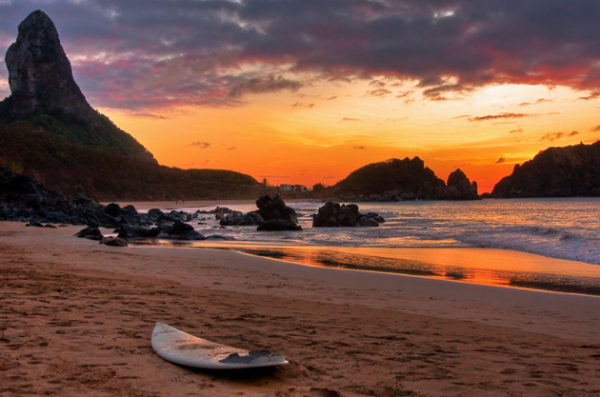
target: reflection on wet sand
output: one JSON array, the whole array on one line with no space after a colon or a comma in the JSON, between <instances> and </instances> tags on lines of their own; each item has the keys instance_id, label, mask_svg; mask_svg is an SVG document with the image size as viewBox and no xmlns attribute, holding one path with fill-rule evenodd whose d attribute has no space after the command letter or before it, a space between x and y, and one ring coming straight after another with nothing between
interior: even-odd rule
<instances>
[{"instance_id":1,"label":"reflection on wet sand","mask_svg":"<svg viewBox=\"0 0 600 397\"><path fill-rule=\"evenodd\" d=\"M442 279L479 284L544 290L562 292L600 295L600 270L595 266L571 261L569 268L570 275L561 270L556 274L552 272L556 260L543 258L544 262L548 262L545 270L527 260L513 261L508 259L509 265L502 268L490 268L485 254L481 256L480 262L467 257L463 262L463 266L459 268L456 263L444 263L438 264L399 257L394 258L358 253L347 253L342 250L319 247L304 247L300 248L274 247L266 248L238 247L237 250L250 254L308 265L393 273ZM460 254L463 249L444 250ZM378 249L363 249L367 252L377 253ZM496 267L500 267L502 261L495 261ZM517 253L519 257L533 255ZM401 250L397 254L402 255Z\"/></svg>"},{"instance_id":2,"label":"reflection on wet sand","mask_svg":"<svg viewBox=\"0 0 600 397\"><path fill-rule=\"evenodd\" d=\"M164 245L234 250L248 254L312 266L392 273L478 284L593 295L600 295L600 266L571 261L548 258L537 255L507 250L475 248L420 249L349 247L289 246L267 246L233 243L173 243L161 241L156 244Z\"/></svg>"}]
</instances>

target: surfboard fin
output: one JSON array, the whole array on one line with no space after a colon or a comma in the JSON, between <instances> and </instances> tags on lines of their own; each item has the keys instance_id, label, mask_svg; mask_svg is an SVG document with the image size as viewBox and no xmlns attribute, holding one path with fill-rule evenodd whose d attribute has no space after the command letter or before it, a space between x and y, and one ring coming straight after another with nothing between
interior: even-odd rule
<instances>
[{"instance_id":1,"label":"surfboard fin","mask_svg":"<svg viewBox=\"0 0 600 397\"><path fill-rule=\"evenodd\" d=\"M233 353L218 362L222 363L233 363L237 364L241 363L254 364L269 362L272 355L268 350L258 350L254 351L250 351L246 356L241 356L237 353Z\"/></svg>"}]
</instances>

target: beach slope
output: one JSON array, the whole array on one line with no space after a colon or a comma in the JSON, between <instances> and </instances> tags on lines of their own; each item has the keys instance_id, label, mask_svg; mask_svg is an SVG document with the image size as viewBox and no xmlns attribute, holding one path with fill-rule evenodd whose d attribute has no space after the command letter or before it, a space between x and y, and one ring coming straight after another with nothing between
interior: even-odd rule
<instances>
[{"instance_id":1,"label":"beach slope","mask_svg":"<svg viewBox=\"0 0 600 397\"><path fill-rule=\"evenodd\" d=\"M80 228L68 227L55 229L26 227L21 223L1 222L0 227L0 396L208 396L460 396L596 396L600 391L600 298L473 285L412 277L345 270L313 268L240 254L232 251L145 247L113 248L71 236ZM152 352L149 337L157 320L215 342L248 349L267 349L287 356L290 366L246 372L210 372L184 368L165 361Z\"/></svg>"}]
</instances>

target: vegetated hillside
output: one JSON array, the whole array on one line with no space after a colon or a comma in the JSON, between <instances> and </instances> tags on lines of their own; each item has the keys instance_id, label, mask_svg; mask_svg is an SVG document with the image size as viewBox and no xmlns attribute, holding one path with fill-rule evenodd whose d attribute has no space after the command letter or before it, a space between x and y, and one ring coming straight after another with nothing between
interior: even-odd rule
<instances>
[{"instance_id":1,"label":"vegetated hillside","mask_svg":"<svg viewBox=\"0 0 600 397\"><path fill-rule=\"evenodd\" d=\"M465 174L459 169L453 172L448 179L449 186L441 179L437 177L433 171L424 165L423 161L418 156L412 159L406 158L402 160L394 159L367 165L353 172L346 178L328 190L329 194L344 197L350 197L362 200L374 200L389 201L421 199L425 200L436 199L465 200L478 198L476 182L471 183Z\"/></svg>"},{"instance_id":2,"label":"vegetated hillside","mask_svg":"<svg viewBox=\"0 0 600 397\"><path fill-rule=\"evenodd\" d=\"M39 10L33 12L19 25L17 38L7 51L5 59L8 70L11 95L0 103L0 164L13 172L22 173L41 182L50 189L67 196L80 193L102 200L158 200L256 198L258 182L251 177L237 172L220 170L183 170L158 165L152 154L131 136L117 127L106 117L91 107L73 78L70 63L62 47L54 24L46 14Z\"/></svg>"},{"instance_id":3,"label":"vegetated hillside","mask_svg":"<svg viewBox=\"0 0 600 397\"><path fill-rule=\"evenodd\" d=\"M17 40L6 51L5 62L8 70L11 95L0 103L0 122L9 123L22 121L30 123L49 134L63 141L132 157L141 161L157 164L152 154L131 136L118 128L105 116L93 109L89 104L73 78L70 63L61 45L57 30L49 17L40 10L33 12L19 24Z\"/></svg>"},{"instance_id":4,"label":"vegetated hillside","mask_svg":"<svg viewBox=\"0 0 600 397\"><path fill-rule=\"evenodd\" d=\"M114 125L109 118L94 110L95 116L93 121L87 121L57 112L53 115L38 113L17 118L9 117L2 107L5 101L0 103L0 123L7 129L12 129L16 131L23 128L29 130L33 129L64 143L70 143L104 151L108 154L127 156L140 161L154 164L158 164L151 153L134 138ZM16 135L14 139L20 139Z\"/></svg>"},{"instance_id":5,"label":"vegetated hillside","mask_svg":"<svg viewBox=\"0 0 600 397\"><path fill-rule=\"evenodd\" d=\"M236 172L221 170L184 170L162 166L126 155L101 148L92 148L83 144L69 142L54 134L50 134L36 123L21 120L13 123L0 123L0 165L14 172L29 176L41 182L50 189L64 195L71 196L75 193L81 193L102 200L126 199L131 200L173 200L243 198L254 198L259 193L258 182L250 176Z\"/></svg>"},{"instance_id":6,"label":"vegetated hillside","mask_svg":"<svg viewBox=\"0 0 600 397\"><path fill-rule=\"evenodd\" d=\"M493 197L502 198L535 197L562 197L585 196L600 196L600 141L590 145L583 144L559 148L553 147L539 153L532 159L520 165L515 165L513 173L497 183L492 192Z\"/></svg>"}]
</instances>

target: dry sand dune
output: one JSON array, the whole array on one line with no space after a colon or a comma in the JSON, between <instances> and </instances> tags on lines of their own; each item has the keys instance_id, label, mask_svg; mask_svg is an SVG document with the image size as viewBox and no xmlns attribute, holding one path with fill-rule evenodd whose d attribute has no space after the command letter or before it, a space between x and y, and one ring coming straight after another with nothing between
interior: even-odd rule
<instances>
[{"instance_id":1,"label":"dry sand dune","mask_svg":"<svg viewBox=\"0 0 600 397\"><path fill-rule=\"evenodd\" d=\"M41 229L5 222L0 224L0 396L313 396L596 396L600 394L600 298L477 286L408 277L304 267L225 251L158 248L112 248L70 237L78 228ZM287 367L230 373L200 371L173 365L153 354L149 337L157 320L220 343L252 349L263 348L286 355L291 363Z\"/></svg>"}]
</instances>

